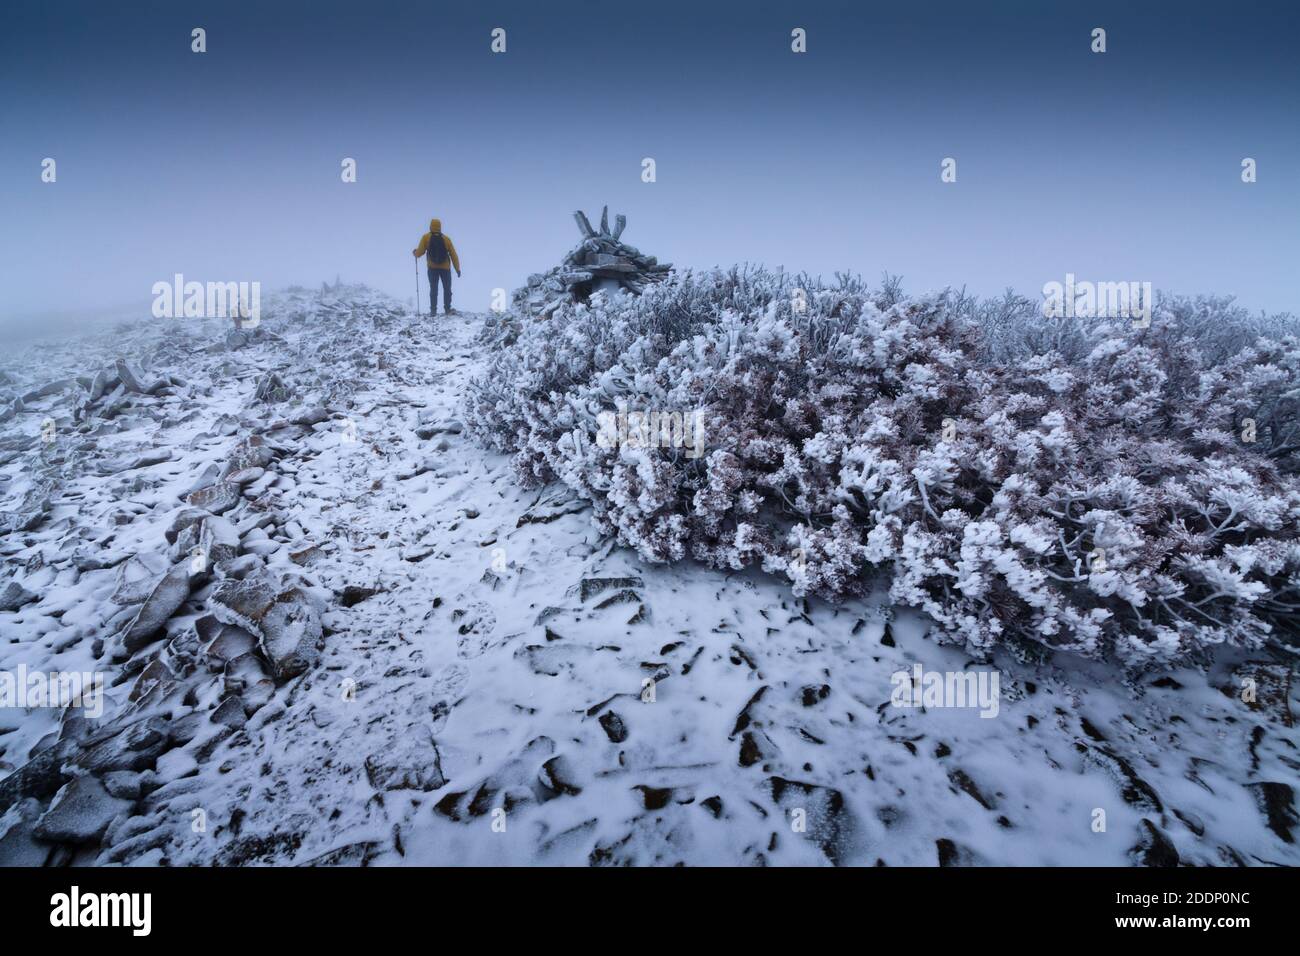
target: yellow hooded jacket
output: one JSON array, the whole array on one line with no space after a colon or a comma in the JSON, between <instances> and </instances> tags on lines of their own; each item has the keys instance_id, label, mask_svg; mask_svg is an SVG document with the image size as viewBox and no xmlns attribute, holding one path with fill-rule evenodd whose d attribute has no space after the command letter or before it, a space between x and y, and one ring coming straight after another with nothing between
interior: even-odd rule
<instances>
[{"instance_id":1,"label":"yellow hooded jacket","mask_svg":"<svg viewBox=\"0 0 1300 956\"><path fill-rule=\"evenodd\" d=\"M423 235L413 254L417 258L422 255L426 255L432 237L436 235L444 242L448 256L448 260L441 263L435 263L430 256L427 260L427 268L445 270L454 265L458 275L461 269L457 252L450 237L441 234L441 223L440 219L435 218L430 220L430 232Z\"/></svg>"}]
</instances>

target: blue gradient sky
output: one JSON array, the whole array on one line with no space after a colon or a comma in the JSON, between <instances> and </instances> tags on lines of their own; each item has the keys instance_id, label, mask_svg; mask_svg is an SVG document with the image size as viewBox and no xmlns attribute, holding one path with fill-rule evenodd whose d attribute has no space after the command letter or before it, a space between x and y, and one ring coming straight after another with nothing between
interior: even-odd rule
<instances>
[{"instance_id":1,"label":"blue gradient sky","mask_svg":"<svg viewBox=\"0 0 1300 956\"><path fill-rule=\"evenodd\" d=\"M151 284L181 271L189 279L315 284L339 274L411 298L415 273L409 253L432 214L441 216L466 268L455 294L461 309L486 310L491 292L554 264L577 239L573 209L627 213L627 241L667 261L701 267L748 260L829 275L838 270L902 273L910 291L960 284L987 295L1010 285L1031 295L1071 271L1083 279L1142 280L1173 291L1235 294L1248 308L1298 311L1294 277L1300 257L1300 15L1294 2L767 3L535 3L135 2L123 4L7 1L0 11L0 323L31 322L45 310L98 311L121 304L149 304ZM808 29L809 53L789 52L791 27ZM1089 31L1106 26L1110 52L1091 54ZM1241 157L1258 159L1259 183L1240 183ZM958 183L939 182L942 157L958 158ZM208 29L208 53L190 53L191 27ZM342 157L358 159L359 183L340 182ZM489 31L508 29L508 53L489 52ZM40 183L40 160L58 160L58 184ZM657 159L658 183L640 182L642 157Z\"/></svg>"}]
</instances>

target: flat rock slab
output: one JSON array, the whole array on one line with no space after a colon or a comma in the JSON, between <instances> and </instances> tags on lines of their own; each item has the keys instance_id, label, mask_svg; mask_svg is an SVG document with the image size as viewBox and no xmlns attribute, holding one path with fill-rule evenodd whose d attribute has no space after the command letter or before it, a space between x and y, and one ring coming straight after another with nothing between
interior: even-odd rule
<instances>
[{"instance_id":1,"label":"flat rock slab","mask_svg":"<svg viewBox=\"0 0 1300 956\"><path fill-rule=\"evenodd\" d=\"M241 487L252 483L262 478L266 473L265 468L255 467L242 469L230 473L226 479L230 483Z\"/></svg>"},{"instance_id":2,"label":"flat rock slab","mask_svg":"<svg viewBox=\"0 0 1300 956\"><path fill-rule=\"evenodd\" d=\"M102 461L97 468L98 476L105 477L114 475L124 472L150 467L170 461L173 454L168 450L161 450L141 454L129 455Z\"/></svg>"},{"instance_id":3,"label":"flat rock slab","mask_svg":"<svg viewBox=\"0 0 1300 956\"><path fill-rule=\"evenodd\" d=\"M255 651L258 645L257 637L241 627L227 624L221 625L221 629L204 648L205 654L215 662L228 662Z\"/></svg>"},{"instance_id":4,"label":"flat rock slab","mask_svg":"<svg viewBox=\"0 0 1300 956\"><path fill-rule=\"evenodd\" d=\"M199 547L209 563L217 564L234 559L238 555L240 539L235 527L223 517L212 515L203 520L199 536Z\"/></svg>"},{"instance_id":5,"label":"flat rock slab","mask_svg":"<svg viewBox=\"0 0 1300 956\"><path fill-rule=\"evenodd\" d=\"M175 543L178 537L185 529L198 523L211 512L205 509L191 506L181 508L175 513L169 526L164 535L168 543ZM203 487L211 487L210 483Z\"/></svg>"},{"instance_id":6,"label":"flat rock slab","mask_svg":"<svg viewBox=\"0 0 1300 956\"><path fill-rule=\"evenodd\" d=\"M830 862L838 864L842 862L852 843L856 826L840 791L815 784L772 776L765 783L773 803L782 809L790 820L793 812L798 811L804 827L802 834L820 848Z\"/></svg>"},{"instance_id":7,"label":"flat rock slab","mask_svg":"<svg viewBox=\"0 0 1300 956\"><path fill-rule=\"evenodd\" d=\"M123 387L130 392L143 394L145 389L140 382L139 378L124 359L118 358L115 367L118 377Z\"/></svg>"},{"instance_id":8,"label":"flat rock slab","mask_svg":"<svg viewBox=\"0 0 1300 956\"><path fill-rule=\"evenodd\" d=\"M113 797L98 779L90 776L80 776L67 783L56 795L50 807L37 823L34 832L38 838L49 841L81 844L94 842L100 839L109 825L117 816L130 810L133 805L131 801Z\"/></svg>"},{"instance_id":9,"label":"flat rock slab","mask_svg":"<svg viewBox=\"0 0 1300 956\"><path fill-rule=\"evenodd\" d=\"M229 579L221 583L212 594L209 602L212 614L222 623L238 626L261 637L262 633L262 620L276 600L277 588L263 576L239 580Z\"/></svg>"},{"instance_id":10,"label":"flat rock slab","mask_svg":"<svg viewBox=\"0 0 1300 956\"><path fill-rule=\"evenodd\" d=\"M52 382L33 390L29 391L22 396L22 403L29 404L36 402L40 399L59 392L75 383L75 379L63 379Z\"/></svg>"},{"instance_id":11,"label":"flat rock slab","mask_svg":"<svg viewBox=\"0 0 1300 956\"><path fill-rule=\"evenodd\" d=\"M329 420L330 414L324 407L315 406L308 409L296 416L290 419L291 424L307 427Z\"/></svg>"},{"instance_id":12,"label":"flat rock slab","mask_svg":"<svg viewBox=\"0 0 1300 956\"><path fill-rule=\"evenodd\" d=\"M251 436L235 446L232 450L226 462L225 474L229 475L255 468L266 468L274 459L274 455L260 436Z\"/></svg>"},{"instance_id":13,"label":"flat rock slab","mask_svg":"<svg viewBox=\"0 0 1300 956\"><path fill-rule=\"evenodd\" d=\"M319 660L323 628L319 613L303 591L295 588L281 593L261 621L262 649L277 679L283 680L307 670Z\"/></svg>"},{"instance_id":14,"label":"flat rock slab","mask_svg":"<svg viewBox=\"0 0 1300 956\"><path fill-rule=\"evenodd\" d=\"M79 752L75 752L75 763L92 774L100 775L113 771L139 772L153 766L159 755L170 747L170 722L162 716L155 715L124 726L115 726L92 735Z\"/></svg>"},{"instance_id":15,"label":"flat rock slab","mask_svg":"<svg viewBox=\"0 0 1300 956\"><path fill-rule=\"evenodd\" d=\"M0 611L16 611L37 600L40 596L28 591L16 582L11 580L0 589Z\"/></svg>"},{"instance_id":16,"label":"flat rock slab","mask_svg":"<svg viewBox=\"0 0 1300 956\"><path fill-rule=\"evenodd\" d=\"M136 616L123 634L123 644L128 653L134 653L149 643L188 597L190 593L189 562L179 562L172 567L157 584L141 606Z\"/></svg>"},{"instance_id":17,"label":"flat rock slab","mask_svg":"<svg viewBox=\"0 0 1300 956\"><path fill-rule=\"evenodd\" d=\"M220 515L234 508L242 499L239 486L231 482L219 481L208 487L191 493L186 499L189 504L195 507L202 508L215 515Z\"/></svg>"},{"instance_id":18,"label":"flat rock slab","mask_svg":"<svg viewBox=\"0 0 1300 956\"><path fill-rule=\"evenodd\" d=\"M109 600L113 603L122 606L129 606L139 604L146 600L167 572L167 568L162 561L141 556L133 556L118 567L115 578L115 589Z\"/></svg>"},{"instance_id":19,"label":"flat rock slab","mask_svg":"<svg viewBox=\"0 0 1300 956\"><path fill-rule=\"evenodd\" d=\"M367 777L372 787L377 790L413 789L426 792L438 789L445 785L446 781L441 769L439 753L432 740L422 733L406 738L400 746L368 757L365 762Z\"/></svg>"},{"instance_id":20,"label":"flat rock slab","mask_svg":"<svg viewBox=\"0 0 1300 956\"><path fill-rule=\"evenodd\" d=\"M27 798L18 803L7 813L0 817L0 867L41 867L49 855L50 848L34 839L31 828L41 815L41 803L35 799Z\"/></svg>"}]
</instances>

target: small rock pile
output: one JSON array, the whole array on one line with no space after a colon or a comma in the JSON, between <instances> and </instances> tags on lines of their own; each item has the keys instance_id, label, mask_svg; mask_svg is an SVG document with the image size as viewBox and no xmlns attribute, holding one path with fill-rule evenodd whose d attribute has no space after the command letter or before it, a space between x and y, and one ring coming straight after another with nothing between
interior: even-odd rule
<instances>
[{"instance_id":1,"label":"small rock pile","mask_svg":"<svg viewBox=\"0 0 1300 956\"><path fill-rule=\"evenodd\" d=\"M596 290L616 294L624 291L639 294L651 284L665 279L673 264L657 262L656 257L646 255L619 240L626 226L626 216L617 214L613 230L609 226L607 205L602 211L599 231L595 230L582 210L573 214L584 240L566 255L559 266L544 273L530 275L525 285L514 292L512 299L515 309L536 317L547 317L565 302L586 302Z\"/></svg>"}]
</instances>

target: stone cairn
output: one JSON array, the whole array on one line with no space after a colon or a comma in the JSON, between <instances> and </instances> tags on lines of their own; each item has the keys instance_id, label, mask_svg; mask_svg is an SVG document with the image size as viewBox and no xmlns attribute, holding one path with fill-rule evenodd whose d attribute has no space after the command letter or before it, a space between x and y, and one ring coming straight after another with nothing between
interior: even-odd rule
<instances>
[{"instance_id":1,"label":"stone cairn","mask_svg":"<svg viewBox=\"0 0 1300 956\"><path fill-rule=\"evenodd\" d=\"M599 232L594 228L581 210L573 214L584 240L564 257L561 265L544 273L530 275L525 285L515 291L512 298L515 309L526 314L546 318L565 302L585 302L597 291L605 291L609 296L627 293L639 294L651 284L666 278L672 263L659 263L655 257L643 255L640 251L619 241L627 223L624 215L617 215L612 231L609 226L607 205L602 210Z\"/></svg>"}]
</instances>

